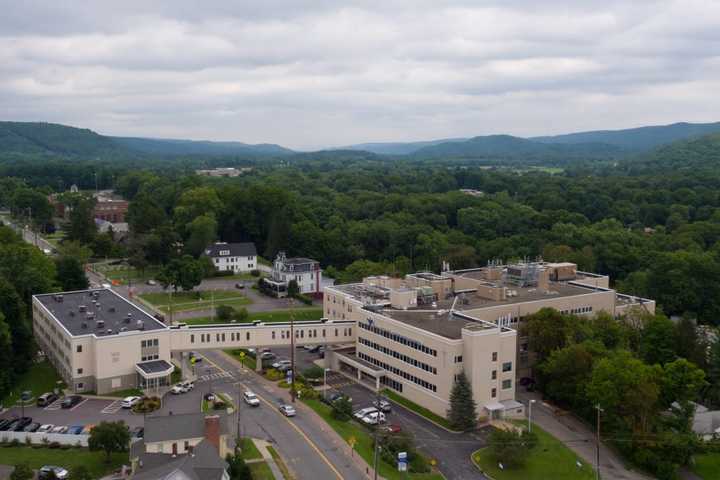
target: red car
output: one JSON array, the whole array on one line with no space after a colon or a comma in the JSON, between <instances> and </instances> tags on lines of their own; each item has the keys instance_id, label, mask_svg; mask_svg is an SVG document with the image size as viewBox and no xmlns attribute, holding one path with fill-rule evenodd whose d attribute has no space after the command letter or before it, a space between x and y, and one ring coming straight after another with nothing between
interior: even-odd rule
<instances>
[{"instance_id":1,"label":"red car","mask_svg":"<svg viewBox=\"0 0 720 480\"><path fill-rule=\"evenodd\" d=\"M389 424L384 427L384 430L388 432L389 433L395 434L400 432L401 431L401 427L399 425L395 424Z\"/></svg>"}]
</instances>

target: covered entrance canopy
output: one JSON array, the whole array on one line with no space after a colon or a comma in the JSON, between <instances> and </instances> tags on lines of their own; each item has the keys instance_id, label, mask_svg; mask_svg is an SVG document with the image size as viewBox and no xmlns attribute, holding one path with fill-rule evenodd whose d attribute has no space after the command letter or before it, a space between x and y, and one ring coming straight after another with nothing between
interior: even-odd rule
<instances>
[{"instance_id":1,"label":"covered entrance canopy","mask_svg":"<svg viewBox=\"0 0 720 480\"><path fill-rule=\"evenodd\" d=\"M486 411L487 411L490 419L495 420L501 419L506 417L513 418L524 415L524 405L521 403L514 400L504 400L500 402L494 402L483 405Z\"/></svg>"},{"instance_id":2,"label":"covered entrance canopy","mask_svg":"<svg viewBox=\"0 0 720 480\"><path fill-rule=\"evenodd\" d=\"M164 360L151 360L153 361L148 361L137 363L135 367L138 374L138 387L144 389L156 389L162 386L166 386L170 384L170 377L175 368L173 364Z\"/></svg>"}]
</instances>

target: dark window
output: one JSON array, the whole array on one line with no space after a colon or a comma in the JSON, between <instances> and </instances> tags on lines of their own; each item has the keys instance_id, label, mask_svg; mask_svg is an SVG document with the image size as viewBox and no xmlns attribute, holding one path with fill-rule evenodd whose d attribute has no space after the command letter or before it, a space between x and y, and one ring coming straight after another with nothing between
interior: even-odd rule
<instances>
[{"instance_id":1,"label":"dark window","mask_svg":"<svg viewBox=\"0 0 720 480\"><path fill-rule=\"evenodd\" d=\"M505 372L510 372L512 369L512 362L504 362L502 366L502 371Z\"/></svg>"},{"instance_id":2,"label":"dark window","mask_svg":"<svg viewBox=\"0 0 720 480\"><path fill-rule=\"evenodd\" d=\"M250 332L246 332L246 340L249 341L250 339Z\"/></svg>"},{"instance_id":3,"label":"dark window","mask_svg":"<svg viewBox=\"0 0 720 480\"><path fill-rule=\"evenodd\" d=\"M77 353L81 353L82 351L82 345L77 345L76 350Z\"/></svg>"},{"instance_id":4,"label":"dark window","mask_svg":"<svg viewBox=\"0 0 720 480\"><path fill-rule=\"evenodd\" d=\"M502 384L502 388L505 389L510 389L512 386L512 380L510 379L506 379L508 380L503 380Z\"/></svg>"},{"instance_id":5,"label":"dark window","mask_svg":"<svg viewBox=\"0 0 720 480\"><path fill-rule=\"evenodd\" d=\"M491 379L494 380L498 379L497 378L497 370L493 370L491 375Z\"/></svg>"},{"instance_id":6,"label":"dark window","mask_svg":"<svg viewBox=\"0 0 720 480\"><path fill-rule=\"evenodd\" d=\"M492 361L497 361L498 353L496 352L492 352Z\"/></svg>"},{"instance_id":7,"label":"dark window","mask_svg":"<svg viewBox=\"0 0 720 480\"><path fill-rule=\"evenodd\" d=\"M276 336L276 332L274 331L272 331L272 339L275 340Z\"/></svg>"},{"instance_id":8,"label":"dark window","mask_svg":"<svg viewBox=\"0 0 720 480\"><path fill-rule=\"evenodd\" d=\"M497 389L496 388L492 388L491 391L491 398L495 398L497 395L497 391L496 391Z\"/></svg>"},{"instance_id":9,"label":"dark window","mask_svg":"<svg viewBox=\"0 0 720 480\"><path fill-rule=\"evenodd\" d=\"M193 343L194 343L195 339L194 334L191 334L190 337L190 342Z\"/></svg>"}]
</instances>

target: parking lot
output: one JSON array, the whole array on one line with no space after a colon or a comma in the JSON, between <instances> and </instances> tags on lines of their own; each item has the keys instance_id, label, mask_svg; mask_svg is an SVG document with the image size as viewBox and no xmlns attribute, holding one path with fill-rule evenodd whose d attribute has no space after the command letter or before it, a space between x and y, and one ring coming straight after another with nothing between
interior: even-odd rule
<instances>
[{"instance_id":1,"label":"parking lot","mask_svg":"<svg viewBox=\"0 0 720 480\"><path fill-rule=\"evenodd\" d=\"M128 409L121 408L121 398L112 399L84 397L82 401L70 409L62 409L60 405L62 399L58 399L47 407L38 407L33 404L24 407L24 415L32 418L34 422L42 424L64 425L68 426L81 425L85 426L98 424L103 421L115 421L122 420L131 427L143 426L143 416L133 413ZM20 406L11 408L2 414L0 418L11 418L21 416L22 410Z\"/></svg>"}]
</instances>

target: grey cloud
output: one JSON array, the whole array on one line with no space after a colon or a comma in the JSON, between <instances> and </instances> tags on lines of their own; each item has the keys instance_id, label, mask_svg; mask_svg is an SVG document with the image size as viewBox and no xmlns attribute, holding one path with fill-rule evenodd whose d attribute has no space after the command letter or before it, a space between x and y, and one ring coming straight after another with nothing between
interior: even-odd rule
<instances>
[{"instance_id":1,"label":"grey cloud","mask_svg":"<svg viewBox=\"0 0 720 480\"><path fill-rule=\"evenodd\" d=\"M343 2L298 0L255 2L138 1L112 2L31 0L23 2L0 2L0 103L8 119L54 121L88 127L108 134L183 137L281 143L292 147L309 148L369 141L407 140L492 133L543 134L591 128L618 128L645 123L717 120L720 69L716 54L720 45L720 4L713 0L565 1L561 0L473 1L404 0Z\"/></svg>"}]
</instances>

